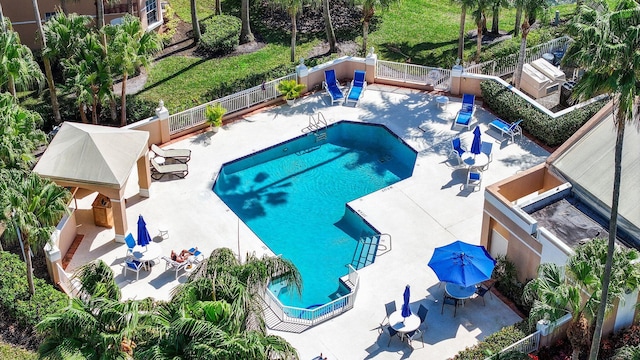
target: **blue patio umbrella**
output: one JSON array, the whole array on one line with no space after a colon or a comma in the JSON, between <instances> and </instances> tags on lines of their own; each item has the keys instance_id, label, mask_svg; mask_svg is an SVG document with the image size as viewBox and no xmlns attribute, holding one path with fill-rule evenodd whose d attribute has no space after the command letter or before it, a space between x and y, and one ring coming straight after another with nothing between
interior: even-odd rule
<instances>
[{"instance_id":1,"label":"blue patio umbrella","mask_svg":"<svg viewBox=\"0 0 640 360\"><path fill-rule=\"evenodd\" d=\"M474 135L473 140L470 151L472 154L477 155L481 153L481 132L479 128L479 126L476 126L473 132Z\"/></svg>"},{"instance_id":2,"label":"blue patio umbrella","mask_svg":"<svg viewBox=\"0 0 640 360\"><path fill-rule=\"evenodd\" d=\"M405 290L403 296L403 304L401 310L401 315L405 318L411 316L412 314L409 304L410 292L410 286L406 284Z\"/></svg>"},{"instance_id":3,"label":"blue patio umbrella","mask_svg":"<svg viewBox=\"0 0 640 360\"><path fill-rule=\"evenodd\" d=\"M151 238L147 229L146 224L142 216L143 215L139 215L138 222L137 221L138 229L138 233L137 244L140 246L146 246L151 242Z\"/></svg>"},{"instance_id":4,"label":"blue patio umbrella","mask_svg":"<svg viewBox=\"0 0 640 360\"><path fill-rule=\"evenodd\" d=\"M469 244L458 240L450 244L436 248L428 264L436 274L440 281L457 284L466 287L474 285L489 279L495 266L496 262L490 255L483 246Z\"/></svg>"}]
</instances>

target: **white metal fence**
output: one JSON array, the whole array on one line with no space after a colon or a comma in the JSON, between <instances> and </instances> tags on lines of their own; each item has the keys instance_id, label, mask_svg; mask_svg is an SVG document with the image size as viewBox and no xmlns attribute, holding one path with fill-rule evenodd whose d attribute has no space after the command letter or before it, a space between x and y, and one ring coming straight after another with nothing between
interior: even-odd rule
<instances>
[{"instance_id":1,"label":"white metal fence","mask_svg":"<svg viewBox=\"0 0 640 360\"><path fill-rule=\"evenodd\" d=\"M205 110L207 105L219 104L227 110L227 114L233 113L237 111L249 108L257 104L277 98L280 94L276 88L279 82L283 80L295 80L297 74L293 73L281 78L266 82L261 85L233 94L224 97L192 108L173 115L169 116L169 124L170 134L174 134L195 126L202 125L205 121Z\"/></svg>"},{"instance_id":2,"label":"white metal fence","mask_svg":"<svg viewBox=\"0 0 640 360\"><path fill-rule=\"evenodd\" d=\"M516 69L519 54L517 53L505 57L470 66L465 68L464 71L468 73L491 75L500 77L505 75L512 74ZM545 53L552 53L559 50L566 51L569 44L573 40L566 36L564 36L542 44L532 47L526 49L525 56L525 64L539 58Z\"/></svg>"},{"instance_id":3,"label":"white metal fence","mask_svg":"<svg viewBox=\"0 0 640 360\"><path fill-rule=\"evenodd\" d=\"M425 66L394 62L378 60L376 66L376 78L389 79L408 83L432 85L436 89L444 91L448 91L450 87L450 74L452 70Z\"/></svg>"},{"instance_id":4,"label":"white metal fence","mask_svg":"<svg viewBox=\"0 0 640 360\"><path fill-rule=\"evenodd\" d=\"M352 286L350 293L321 306L311 309L300 308L283 305L271 291L267 290L265 292L264 300L267 305L280 320L285 323L312 326L333 318L353 308L355 300L359 287L359 275L354 268L348 265L349 270L348 279Z\"/></svg>"}]
</instances>

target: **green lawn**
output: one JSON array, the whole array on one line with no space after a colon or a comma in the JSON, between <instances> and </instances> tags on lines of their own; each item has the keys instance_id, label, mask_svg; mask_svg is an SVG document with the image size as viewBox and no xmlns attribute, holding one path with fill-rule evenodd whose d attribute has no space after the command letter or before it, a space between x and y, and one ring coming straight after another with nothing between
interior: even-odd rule
<instances>
[{"instance_id":1,"label":"green lawn","mask_svg":"<svg viewBox=\"0 0 640 360\"><path fill-rule=\"evenodd\" d=\"M23 360L34 360L38 358L37 353L33 352L16 347L0 342L0 359Z\"/></svg>"}]
</instances>

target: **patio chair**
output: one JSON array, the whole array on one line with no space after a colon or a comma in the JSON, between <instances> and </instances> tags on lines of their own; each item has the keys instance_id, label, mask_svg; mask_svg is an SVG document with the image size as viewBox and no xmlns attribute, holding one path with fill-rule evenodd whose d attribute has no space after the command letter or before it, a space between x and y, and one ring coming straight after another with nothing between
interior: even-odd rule
<instances>
[{"instance_id":1,"label":"patio chair","mask_svg":"<svg viewBox=\"0 0 640 360\"><path fill-rule=\"evenodd\" d=\"M425 333L419 329L413 330L415 331L410 332L405 335L407 339L409 346L413 349L414 349L413 345L413 341L418 338L422 339L421 340L422 348L424 348L425 347L423 334Z\"/></svg>"},{"instance_id":2,"label":"patio chair","mask_svg":"<svg viewBox=\"0 0 640 360\"><path fill-rule=\"evenodd\" d=\"M452 139L451 143L452 145L452 149L449 154L449 156L452 154L456 155L457 161L458 159L458 164L462 164L462 159L461 157L466 151L462 148L461 141L459 137L455 137L457 138Z\"/></svg>"},{"instance_id":3,"label":"patio chair","mask_svg":"<svg viewBox=\"0 0 640 360\"><path fill-rule=\"evenodd\" d=\"M445 305L453 305L454 307L454 317L455 317L457 312L457 308L460 304L460 300L457 299L445 294L442 303L441 314L443 314L443 310Z\"/></svg>"},{"instance_id":4,"label":"patio chair","mask_svg":"<svg viewBox=\"0 0 640 360\"><path fill-rule=\"evenodd\" d=\"M492 152L493 144L490 142L484 142L484 140L481 144L481 153L485 154L486 155L488 159L488 163L487 164L483 169L483 170L487 170L489 166L489 164L492 160Z\"/></svg>"},{"instance_id":5,"label":"patio chair","mask_svg":"<svg viewBox=\"0 0 640 360\"><path fill-rule=\"evenodd\" d=\"M172 164L164 165L158 164L154 159L150 159L151 165L151 177L155 180L159 180L166 175L174 175L180 178L185 178L188 174L188 165L183 163Z\"/></svg>"},{"instance_id":6,"label":"patio chair","mask_svg":"<svg viewBox=\"0 0 640 360\"><path fill-rule=\"evenodd\" d=\"M325 81L323 81L323 87L331 97L331 106L335 102L344 101L344 95L340 89L340 85L337 79L335 74L335 70L331 69L325 71Z\"/></svg>"},{"instance_id":7,"label":"patio chair","mask_svg":"<svg viewBox=\"0 0 640 360\"><path fill-rule=\"evenodd\" d=\"M489 293L491 298L491 291L490 291L493 286L494 286L495 282L493 282L486 286L484 284L480 284L476 289L475 294L477 295L476 298L480 297L483 301L483 305L486 306L485 299L484 301L484 296L488 293Z\"/></svg>"},{"instance_id":8,"label":"patio chair","mask_svg":"<svg viewBox=\"0 0 640 360\"><path fill-rule=\"evenodd\" d=\"M422 324L426 325L426 320L428 312L428 309L421 304L420 306L417 314L420 319L420 326L424 325Z\"/></svg>"},{"instance_id":9,"label":"patio chair","mask_svg":"<svg viewBox=\"0 0 640 360\"><path fill-rule=\"evenodd\" d=\"M464 94L461 108L457 114L454 122L454 126L458 126L458 125L466 127L468 131L470 129L471 121L475 111L475 95L471 94Z\"/></svg>"},{"instance_id":10,"label":"patio chair","mask_svg":"<svg viewBox=\"0 0 640 360\"><path fill-rule=\"evenodd\" d=\"M193 254L193 261L196 263L198 263L204 260L204 256L201 251L200 251L195 247L193 247L189 249L189 252Z\"/></svg>"},{"instance_id":11,"label":"patio chair","mask_svg":"<svg viewBox=\"0 0 640 360\"><path fill-rule=\"evenodd\" d=\"M468 171L467 176L465 187L472 187L474 191L479 190L481 185L482 179L482 174L478 171L474 169L470 168Z\"/></svg>"},{"instance_id":12,"label":"patio chair","mask_svg":"<svg viewBox=\"0 0 640 360\"><path fill-rule=\"evenodd\" d=\"M128 256L132 255L133 251L133 249L136 245L135 239L134 239L132 234L130 232L125 238L125 242L127 246L127 249L126 256Z\"/></svg>"},{"instance_id":13,"label":"patio chair","mask_svg":"<svg viewBox=\"0 0 640 360\"><path fill-rule=\"evenodd\" d=\"M365 78L366 72L361 70L356 70L346 100L347 103L354 102L356 107L365 90L367 85Z\"/></svg>"},{"instance_id":14,"label":"patio chair","mask_svg":"<svg viewBox=\"0 0 640 360\"><path fill-rule=\"evenodd\" d=\"M171 270L175 272L175 276L176 280L178 278L178 274L189 263L188 261L180 262L175 261L166 256L162 256L162 258L166 263L165 267L165 271Z\"/></svg>"},{"instance_id":15,"label":"patio chair","mask_svg":"<svg viewBox=\"0 0 640 360\"><path fill-rule=\"evenodd\" d=\"M516 141L514 139L516 135L522 136L522 130L519 124L524 120L520 119L510 124L502 119L497 118L489 123L489 126L501 132L501 136L507 135L511 137L511 141L514 142Z\"/></svg>"},{"instance_id":16,"label":"patio chair","mask_svg":"<svg viewBox=\"0 0 640 360\"><path fill-rule=\"evenodd\" d=\"M125 275L126 276L127 271L132 271L136 273L136 280L139 280L139 273L142 268L143 270L143 264L139 261L132 258L128 258L125 261L124 269Z\"/></svg>"},{"instance_id":17,"label":"patio chair","mask_svg":"<svg viewBox=\"0 0 640 360\"><path fill-rule=\"evenodd\" d=\"M393 328L393 327L389 325L385 327L386 330L389 335L389 341L387 346L389 347L392 339L398 334L398 331L394 329Z\"/></svg>"},{"instance_id":18,"label":"patio chair","mask_svg":"<svg viewBox=\"0 0 640 360\"><path fill-rule=\"evenodd\" d=\"M385 306L386 315L384 319L381 321L379 329L380 329L380 332L383 332L384 327L388 325L389 325L389 316L396 311L396 305L395 301L391 301L393 302L386 303Z\"/></svg>"},{"instance_id":19,"label":"patio chair","mask_svg":"<svg viewBox=\"0 0 640 360\"><path fill-rule=\"evenodd\" d=\"M187 149L163 149L152 143L151 148L152 152L158 156L162 157L166 159L171 159L183 164L187 163L190 159L191 155L191 150Z\"/></svg>"}]
</instances>

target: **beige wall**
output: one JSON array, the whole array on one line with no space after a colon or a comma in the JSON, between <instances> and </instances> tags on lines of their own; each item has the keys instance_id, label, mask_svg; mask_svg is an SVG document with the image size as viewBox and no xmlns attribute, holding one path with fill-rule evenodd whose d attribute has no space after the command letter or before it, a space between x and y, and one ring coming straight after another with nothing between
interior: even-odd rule
<instances>
[{"instance_id":1,"label":"beige wall","mask_svg":"<svg viewBox=\"0 0 640 360\"><path fill-rule=\"evenodd\" d=\"M74 240L77 235L77 226L75 209L70 208L71 212L68 217L67 221L64 223L63 227L59 229L60 231L57 245L61 253L61 256L64 257L72 244Z\"/></svg>"}]
</instances>

